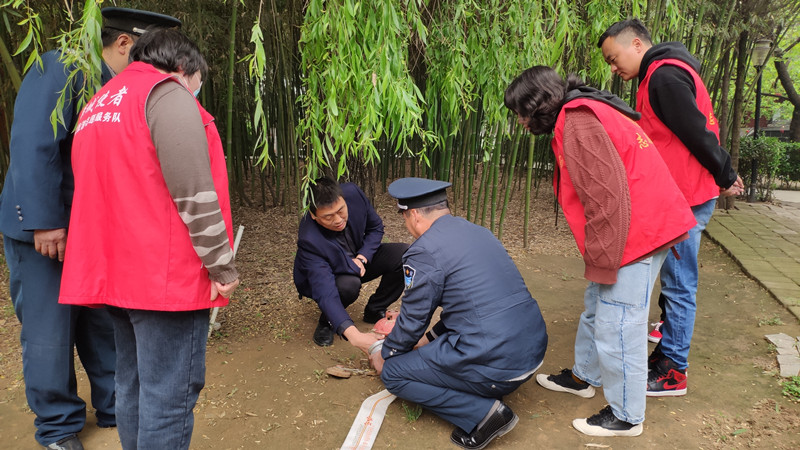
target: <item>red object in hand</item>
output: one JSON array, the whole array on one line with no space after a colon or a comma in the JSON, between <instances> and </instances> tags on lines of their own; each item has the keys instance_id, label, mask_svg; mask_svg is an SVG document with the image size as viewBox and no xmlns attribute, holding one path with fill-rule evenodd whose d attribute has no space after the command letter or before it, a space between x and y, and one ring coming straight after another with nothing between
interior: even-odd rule
<instances>
[{"instance_id":1,"label":"red object in hand","mask_svg":"<svg viewBox=\"0 0 800 450\"><path fill-rule=\"evenodd\" d=\"M395 324L397 316L399 315L399 311L386 311L386 317L381 319L377 321L372 330L372 331L385 337L387 335L390 333Z\"/></svg>"}]
</instances>

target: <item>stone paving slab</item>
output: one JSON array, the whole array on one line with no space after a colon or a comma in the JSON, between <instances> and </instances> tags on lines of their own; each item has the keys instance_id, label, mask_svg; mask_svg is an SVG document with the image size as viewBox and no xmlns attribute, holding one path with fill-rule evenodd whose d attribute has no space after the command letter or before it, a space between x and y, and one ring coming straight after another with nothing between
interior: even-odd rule
<instances>
[{"instance_id":1,"label":"stone paving slab","mask_svg":"<svg viewBox=\"0 0 800 450\"><path fill-rule=\"evenodd\" d=\"M800 345L799 338L794 338L784 333L765 335L765 338L771 342L776 348L780 372L781 377L790 377L800 375Z\"/></svg>"},{"instance_id":2,"label":"stone paving slab","mask_svg":"<svg viewBox=\"0 0 800 450\"><path fill-rule=\"evenodd\" d=\"M729 210L716 210L705 231L706 235L724 249L742 268L743 272L755 280L800 320L800 203L787 202L771 204L761 203L746 203L741 201L736 203L736 208Z\"/></svg>"},{"instance_id":3,"label":"stone paving slab","mask_svg":"<svg viewBox=\"0 0 800 450\"><path fill-rule=\"evenodd\" d=\"M780 353L777 357L779 363L780 371L780 375L783 377L790 377L800 375L800 357L793 355L780 355Z\"/></svg>"}]
</instances>

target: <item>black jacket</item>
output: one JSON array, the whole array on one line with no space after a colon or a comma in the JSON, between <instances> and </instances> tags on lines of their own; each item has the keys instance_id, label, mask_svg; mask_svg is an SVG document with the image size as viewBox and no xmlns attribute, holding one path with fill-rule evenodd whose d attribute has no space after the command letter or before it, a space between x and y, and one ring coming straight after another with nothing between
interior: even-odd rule
<instances>
[{"instance_id":1,"label":"black jacket","mask_svg":"<svg viewBox=\"0 0 800 450\"><path fill-rule=\"evenodd\" d=\"M731 156L720 144L715 134L706 128L706 119L703 113L698 109L696 101L697 90L692 77L686 70L672 65L663 65L651 74L649 85L649 95L652 108L656 115L681 141L697 159L714 177L716 184L724 189L730 188L737 179L737 173L731 168ZM658 60L669 59L676 59L686 63L699 73L700 62L690 54L684 45L678 42L667 42L653 46L644 55L639 70L639 84L643 80L651 63Z\"/></svg>"}]
</instances>

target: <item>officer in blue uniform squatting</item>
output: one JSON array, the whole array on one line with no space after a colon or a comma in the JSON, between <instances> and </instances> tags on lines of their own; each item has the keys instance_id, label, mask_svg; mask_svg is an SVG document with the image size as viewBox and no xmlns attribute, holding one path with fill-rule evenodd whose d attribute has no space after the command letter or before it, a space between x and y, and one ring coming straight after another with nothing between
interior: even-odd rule
<instances>
[{"instance_id":1,"label":"officer in blue uniform squatting","mask_svg":"<svg viewBox=\"0 0 800 450\"><path fill-rule=\"evenodd\" d=\"M23 371L28 403L35 415L36 439L43 447L55 449L83 449L77 435L86 422L86 404L78 395L72 348L77 348L91 385L91 402L96 410L97 424L101 427L115 427L114 394L115 354L113 330L107 310L57 304L74 185L71 164L72 131L78 116L74 98L68 98L62 111L66 126L58 125L55 136L49 118L67 81L67 70L59 60L60 50L43 53L41 67L34 65L24 78L16 99L10 144L10 164L0 196L0 226L10 278L10 293L15 312L22 325L21 336ZM105 21L102 30L103 52L102 83L106 82L127 66L129 51L135 40L150 26L177 27L181 22L171 16L123 8L106 8L101 11ZM70 90L75 93L82 80L77 80Z\"/></svg>"},{"instance_id":2,"label":"officer in blue uniform squatting","mask_svg":"<svg viewBox=\"0 0 800 450\"><path fill-rule=\"evenodd\" d=\"M547 344L545 325L537 303L531 296L521 275L501 243L485 228L451 215L447 202L446 189L451 183L415 178L403 178L392 183L387 191L397 200L408 230L416 240L404 255L405 289L400 313L393 328L384 341L381 350L372 352L370 359L388 390L399 397L423 406L457 426L451 435L451 441L462 448L477 449L485 447L491 440L510 431L518 421L518 416L500 399L515 390L532 376L543 360ZM426 333L437 306L442 308L439 322Z\"/></svg>"},{"instance_id":3,"label":"officer in blue uniform squatting","mask_svg":"<svg viewBox=\"0 0 800 450\"><path fill-rule=\"evenodd\" d=\"M406 243L381 243L384 233L383 222L361 190L353 183L340 184L324 176L311 185L312 201L299 226L296 258L294 264L294 281L299 294L314 300L322 312L312 339L318 346L330 346L333 342L334 332L348 340L351 344L365 352L378 339L371 333L361 333L344 308L357 301L362 283L381 277L380 284L365 306L363 320L367 323L374 323L385 316L386 308L398 299L403 291L402 256L408 247Z\"/></svg>"}]
</instances>

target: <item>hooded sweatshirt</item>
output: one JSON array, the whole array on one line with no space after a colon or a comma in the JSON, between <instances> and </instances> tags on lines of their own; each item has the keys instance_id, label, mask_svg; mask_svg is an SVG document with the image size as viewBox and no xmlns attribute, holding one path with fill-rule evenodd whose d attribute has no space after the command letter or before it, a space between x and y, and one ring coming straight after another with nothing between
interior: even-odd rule
<instances>
[{"instance_id":1,"label":"hooded sweatshirt","mask_svg":"<svg viewBox=\"0 0 800 450\"><path fill-rule=\"evenodd\" d=\"M728 189L737 179L737 173L732 169L730 154L721 146L717 135L706 127L706 116L697 108L697 89L692 76L687 70L673 65L665 64L652 73L648 85L648 92L652 109L658 119L675 134L702 166L709 171L719 188ZM644 54L639 71L639 85L645 79L650 65L656 61L667 59L674 59L684 62L699 73L700 67L699 61L691 55L683 44L678 42L667 42L653 46Z\"/></svg>"},{"instance_id":2,"label":"hooded sweatshirt","mask_svg":"<svg viewBox=\"0 0 800 450\"><path fill-rule=\"evenodd\" d=\"M583 85L572 89L565 94L564 104L579 98L584 98L602 102L612 107L636 122L641 118L641 114L632 109L630 106L617 96L610 92L605 90L599 90L587 85Z\"/></svg>"}]
</instances>

